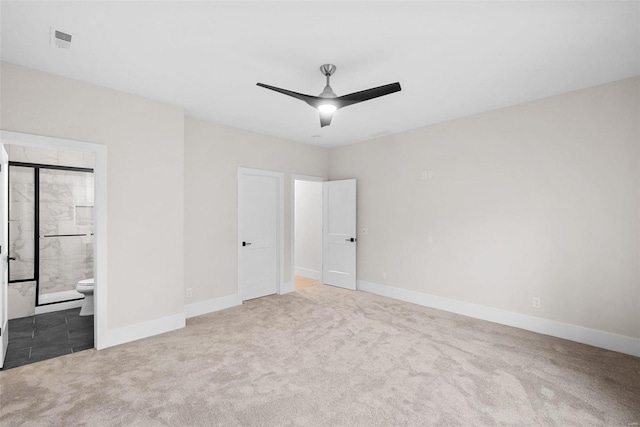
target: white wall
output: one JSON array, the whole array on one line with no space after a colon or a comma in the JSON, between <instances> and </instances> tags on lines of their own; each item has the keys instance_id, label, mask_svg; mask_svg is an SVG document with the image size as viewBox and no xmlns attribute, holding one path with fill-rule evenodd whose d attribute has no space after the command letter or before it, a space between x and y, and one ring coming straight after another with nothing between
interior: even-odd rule
<instances>
[{"instance_id":1,"label":"white wall","mask_svg":"<svg viewBox=\"0 0 640 427\"><path fill-rule=\"evenodd\" d=\"M0 129L103 144L108 147L107 185L108 189L108 330L119 329L121 339L127 339L124 327L170 317L183 316L184 310L183 292L184 272L183 267L184 117L182 109L131 95L2 62L1 69Z\"/></svg>"},{"instance_id":2,"label":"white wall","mask_svg":"<svg viewBox=\"0 0 640 427\"><path fill-rule=\"evenodd\" d=\"M301 174L317 176L326 176L328 172L328 150L213 124L186 116L185 124L185 289L193 288L193 297L185 299L187 304L202 303L218 298L237 295L237 167L243 167L275 171L285 173L284 216L284 281L292 290L290 237L291 221L291 174Z\"/></svg>"},{"instance_id":3,"label":"white wall","mask_svg":"<svg viewBox=\"0 0 640 427\"><path fill-rule=\"evenodd\" d=\"M308 277L319 280L320 273L322 266L322 183L314 181L295 180L295 270L297 275Z\"/></svg>"},{"instance_id":4,"label":"white wall","mask_svg":"<svg viewBox=\"0 0 640 427\"><path fill-rule=\"evenodd\" d=\"M477 304L632 337L640 337L639 239L640 235L639 107L640 77L536 101L412 131L333 149L330 153L330 179L358 178L358 276L360 280ZM541 297L542 308L532 308L532 297ZM422 171L433 171L433 178L422 180ZM368 235L360 233L366 226Z\"/></svg>"}]
</instances>

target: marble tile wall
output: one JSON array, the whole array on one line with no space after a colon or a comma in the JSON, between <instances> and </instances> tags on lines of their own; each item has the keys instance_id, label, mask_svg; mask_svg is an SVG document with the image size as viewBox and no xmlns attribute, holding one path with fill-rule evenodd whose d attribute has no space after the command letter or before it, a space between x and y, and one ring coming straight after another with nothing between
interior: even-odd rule
<instances>
[{"instance_id":1,"label":"marble tile wall","mask_svg":"<svg viewBox=\"0 0 640 427\"><path fill-rule=\"evenodd\" d=\"M10 262L9 268L10 280L32 279L34 275L34 207L35 198L34 189L34 175L33 168L11 166L10 171L10 218L9 231L11 256L17 259Z\"/></svg>"},{"instance_id":2,"label":"marble tile wall","mask_svg":"<svg viewBox=\"0 0 640 427\"><path fill-rule=\"evenodd\" d=\"M27 282L11 283L8 286L8 318L13 319L36 315L35 314L35 302L36 282L34 281Z\"/></svg>"}]
</instances>

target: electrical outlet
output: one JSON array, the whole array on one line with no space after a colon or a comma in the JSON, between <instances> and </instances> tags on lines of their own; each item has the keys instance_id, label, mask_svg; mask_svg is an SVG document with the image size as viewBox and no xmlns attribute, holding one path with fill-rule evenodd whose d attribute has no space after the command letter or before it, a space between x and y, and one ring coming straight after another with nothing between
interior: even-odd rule
<instances>
[{"instance_id":1,"label":"electrical outlet","mask_svg":"<svg viewBox=\"0 0 640 427\"><path fill-rule=\"evenodd\" d=\"M541 298L537 297L533 297L532 304L533 307L536 308L540 308L541 306Z\"/></svg>"},{"instance_id":2,"label":"electrical outlet","mask_svg":"<svg viewBox=\"0 0 640 427\"><path fill-rule=\"evenodd\" d=\"M192 298L193 296L193 289L191 288L187 288L186 291L186 297L188 298Z\"/></svg>"},{"instance_id":3,"label":"electrical outlet","mask_svg":"<svg viewBox=\"0 0 640 427\"><path fill-rule=\"evenodd\" d=\"M385 279L387 279L387 273L385 272L382 273L382 278Z\"/></svg>"}]
</instances>

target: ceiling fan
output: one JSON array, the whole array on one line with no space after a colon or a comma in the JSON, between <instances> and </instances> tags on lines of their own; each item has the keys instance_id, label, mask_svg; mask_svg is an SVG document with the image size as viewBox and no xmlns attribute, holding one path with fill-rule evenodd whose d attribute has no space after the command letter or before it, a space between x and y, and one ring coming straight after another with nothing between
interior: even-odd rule
<instances>
[{"instance_id":1,"label":"ceiling fan","mask_svg":"<svg viewBox=\"0 0 640 427\"><path fill-rule=\"evenodd\" d=\"M321 127L330 125L334 113L337 109L393 93L401 90L400 84L397 82L365 90L338 97L331 88L330 83L330 78L336 70L336 66L332 64L325 64L320 67L320 71L326 76L326 85L323 91L317 96L313 96L299 93L279 88L261 83L257 83L257 85L298 99L317 109L320 114Z\"/></svg>"}]
</instances>

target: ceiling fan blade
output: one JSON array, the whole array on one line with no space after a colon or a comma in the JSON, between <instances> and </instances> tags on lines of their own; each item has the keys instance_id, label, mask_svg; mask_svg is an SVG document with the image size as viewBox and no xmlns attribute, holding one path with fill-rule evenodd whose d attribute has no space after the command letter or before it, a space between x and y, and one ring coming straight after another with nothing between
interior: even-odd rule
<instances>
[{"instance_id":1,"label":"ceiling fan blade","mask_svg":"<svg viewBox=\"0 0 640 427\"><path fill-rule=\"evenodd\" d=\"M315 108L320 98L288 90L268 85L261 83L257 83L257 87L258 86L278 92L287 95L305 102L311 106Z\"/></svg>"},{"instance_id":2,"label":"ceiling fan blade","mask_svg":"<svg viewBox=\"0 0 640 427\"><path fill-rule=\"evenodd\" d=\"M320 112L320 118L321 128L330 125L332 119L333 113L324 113Z\"/></svg>"},{"instance_id":3,"label":"ceiling fan blade","mask_svg":"<svg viewBox=\"0 0 640 427\"><path fill-rule=\"evenodd\" d=\"M395 83L389 84L365 90L353 93L335 98L335 101L339 109L353 104L372 99L383 96L400 91L402 86L397 82Z\"/></svg>"}]
</instances>

